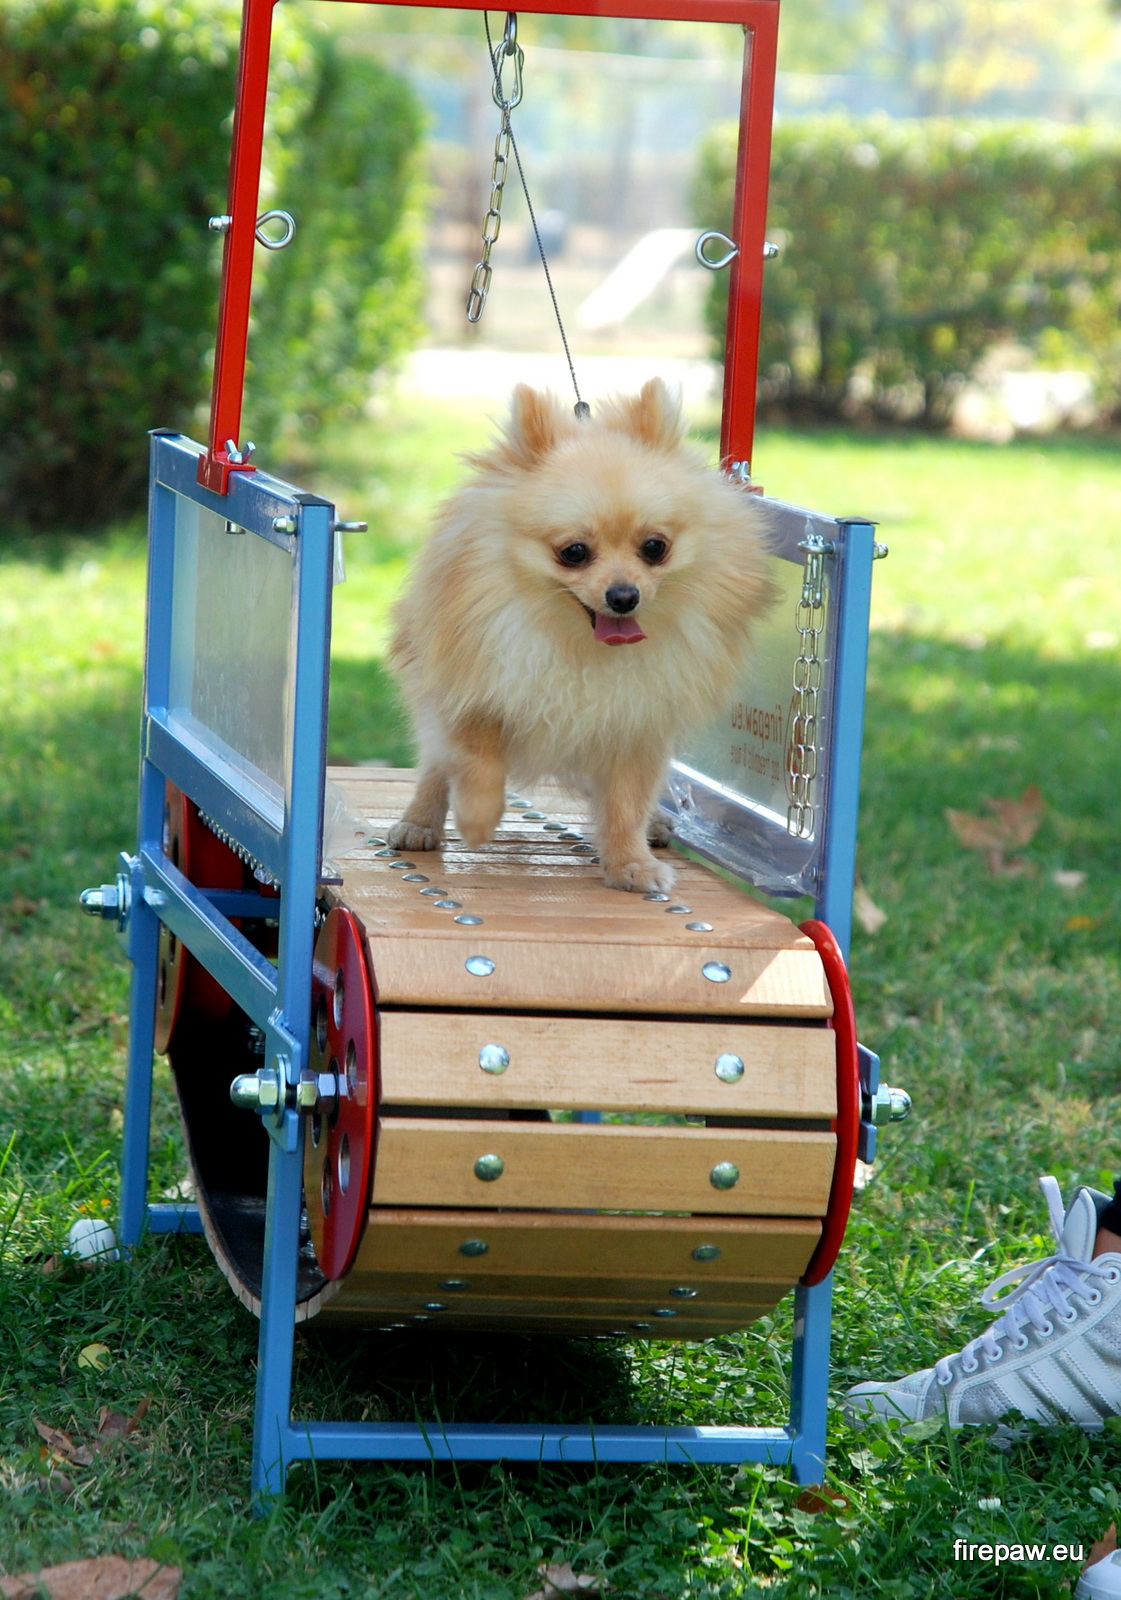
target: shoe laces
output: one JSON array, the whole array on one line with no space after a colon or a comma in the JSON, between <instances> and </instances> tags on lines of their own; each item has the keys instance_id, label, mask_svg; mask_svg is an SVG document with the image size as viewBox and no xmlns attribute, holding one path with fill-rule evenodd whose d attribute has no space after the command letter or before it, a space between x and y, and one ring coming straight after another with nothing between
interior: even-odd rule
<instances>
[{"instance_id":1,"label":"shoe laces","mask_svg":"<svg viewBox=\"0 0 1121 1600\"><path fill-rule=\"evenodd\" d=\"M944 1386L953 1380L952 1361L959 1361L961 1373L970 1374L978 1370L978 1355L982 1353L992 1362L1004 1356L1001 1341L1008 1338L1021 1347L1027 1341L1021 1330L1029 1323L1044 1337L1054 1331L1050 1313L1069 1324L1077 1314L1068 1297L1073 1293L1085 1297L1087 1279L1096 1278L1112 1281L1116 1275L1114 1266L1098 1266L1061 1249L1065 1219L1060 1188L1054 1176L1040 1177L1040 1185L1047 1202L1051 1227L1059 1249L1046 1258L1011 1269L992 1282L981 1294L981 1303L988 1309L1002 1312L997 1321L954 1356L940 1358L934 1368L938 1382Z\"/></svg>"}]
</instances>

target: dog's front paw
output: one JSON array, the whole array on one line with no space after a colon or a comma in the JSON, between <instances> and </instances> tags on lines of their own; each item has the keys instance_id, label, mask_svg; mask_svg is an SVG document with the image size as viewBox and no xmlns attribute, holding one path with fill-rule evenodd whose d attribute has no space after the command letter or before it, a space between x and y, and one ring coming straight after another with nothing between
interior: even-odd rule
<instances>
[{"instance_id":1,"label":"dog's front paw","mask_svg":"<svg viewBox=\"0 0 1121 1600\"><path fill-rule=\"evenodd\" d=\"M668 893L674 882L674 871L669 865L659 862L649 855L642 859L629 861L618 865L608 864L605 871L605 882L608 887L639 893Z\"/></svg>"},{"instance_id":2,"label":"dog's front paw","mask_svg":"<svg viewBox=\"0 0 1121 1600\"><path fill-rule=\"evenodd\" d=\"M387 829L387 842L392 849L420 852L432 851L441 847L444 842L444 836L438 828L403 819Z\"/></svg>"},{"instance_id":3,"label":"dog's front paw","mask_svg":"<svg viewBox=\"0 0 1121 1600\"><path fill-rule=\"evenodd\" d=\"M667 846L671 843L673 836L672 822L662 813L658 812L651 815L646 828L646 835L648 843L655 848L662 848Z\"/></svg>"}]
</instances>

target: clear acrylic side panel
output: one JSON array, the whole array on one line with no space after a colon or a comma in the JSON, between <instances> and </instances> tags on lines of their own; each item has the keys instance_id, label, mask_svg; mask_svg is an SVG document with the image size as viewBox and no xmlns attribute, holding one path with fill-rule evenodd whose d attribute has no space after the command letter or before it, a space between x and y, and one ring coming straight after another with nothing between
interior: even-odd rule
<instances>
[{"instance_id":1,"label":"clear acrylic side panel","mask_svg":"<svg viewBox=\"0 0 1121 1600\"><path fill-rule=\"evenodd\" d=\"M811 532L831 541L837 533L836 520L780 502L765 500L772 529L771 577L779 598L754 631L752 650L745 670L723 710L697 735L671 768L667 804L678 841L772 895L816 895L827 813L827 778L833 680L831 561L824 564L824 624L818 641L823 679L817 700L816 772L809 791L810 812L800 819L792 813L791 745L796 704L794 677L802 642L795 622L805 574L805 554L798 545Z\"/></svg>"},{"instance_id":2,"label":"clear acrylic side panel","mask_svg":"<svg viewBox=\"0 0 1121 1600\"><path fill-rule=\"evenodd\" d=\"M244 530L228 532L225 518L180 495L176 502L168 724L188 746L217 759L244 798L279 826L290 786L294 676L293 601L294 569L290 554L278 545Z\"/></svg>"}]
</instances>

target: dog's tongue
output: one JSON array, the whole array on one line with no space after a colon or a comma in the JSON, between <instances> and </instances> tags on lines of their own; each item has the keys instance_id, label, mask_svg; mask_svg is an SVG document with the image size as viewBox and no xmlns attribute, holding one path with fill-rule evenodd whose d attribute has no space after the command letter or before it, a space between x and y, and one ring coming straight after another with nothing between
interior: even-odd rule
<instances>
[{"instance_id":1,"label":"dog's tongue","mask_svg":"<svg viewBox=\"0 0 1121 1600\"><path fill-rule=\"evenodd\" d=\"M596 612L595 617L595 640L610 645L627 644L642 641L646 637L633 616L618 616Z\"/></svg>"}]
</instances>

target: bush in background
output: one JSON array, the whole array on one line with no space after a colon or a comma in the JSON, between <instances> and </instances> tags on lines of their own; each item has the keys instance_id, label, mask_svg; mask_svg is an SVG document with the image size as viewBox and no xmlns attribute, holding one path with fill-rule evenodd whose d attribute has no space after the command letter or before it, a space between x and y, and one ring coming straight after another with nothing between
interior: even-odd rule
<instances>
[{"instance_id":1,"label":"bush in background","mask_svg":"<svg viewBox=\"0 0 1121 1600\"><path fill-rule=\"evenodd\" d=\"M1049 362L1083 365L1094 370L1105 409L1116 408L1121 390L1121 340L1116 332L1121 295L1121 223L1116 204L1121 168L1121 136L1075 127L824 117L779 123L774 134L767 234L783 247L766 273L760 370L762 401L823 418L866 412L880 418L945 426L957 391L987 348L1004 341L1028 346ZM736 129L724 128L703 149L697 192L697 214L707 226L727 226L731 216ZM713 284L708 321L722 348L727 281Z\"/></svg>"},{"instance_id":2,"label":"bush in background","mask_svg":"<svg viewBox=\"0 0 1121 1600\"><path fill-rule=\"evenodd\" d=\"M316 85L314 96L286 142L287 169L276 201L298 220L292 244L262 264L251 330L244 431L273 442L287 457L300 458L300 445L324 426L357 410L368 396L371 375L420 336L421 279L418 261L417 160L422 130L420 107L408 85L371 56L354 53L344 60L330 34L315 37Z\"/></svg>"},{"instance_id":3,"label":"bush in background","mask_svg":"<svg viewBox=\"0 0 1121 1600\"><path fill-rule=\"evenodd\" d=\"M34 527L97 526L142 504L147 467L146 429L155 426L190 428L207 388L216 317L220 246L207 229L207 217L224 210L239 20L238 8L225 0L9 0L0 13L0 511L13 521ZM273 57L268 184L286 186L276 202L295 212L300 231L288 253L299 266L258 258L258 368L273 393L296 371L305 418L316 384L329 396L321 414L369 381L370 370L411 332L399 283L417 272L402 219L400 176L418 136L418 119L403 88L368 62L340 63L326 45L279 18ZM340 231L346 242L318 265L310 257L331 238L331 206L344 211ZM310 282L317 274L335 321L312 295L293 296L292 281ZM379 214L372 192L383 183L391 198ZM327 155L314 150L317 128L327 135Z\"/></svg>"},{"instance_id":4,"label":"bush in background","mask_svg":"<svg viewBox=\"0 0 1121 1600\"><path fill-rule=\"evenodd\" d=\"M231 106L239 21L235 7L221 0L194 16L179 7L96 0L18 2L0 8L0 508L31 526L95 524L139 504L147 469L146 427L181 424L199 398L204 356L213 339L214 247L205 219L224 206L226 143L221 130Z\"/></svg>"}]
</instances>

